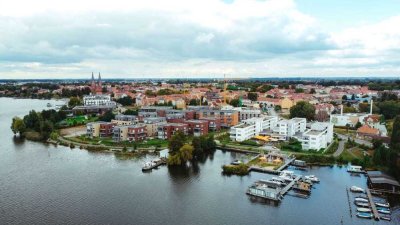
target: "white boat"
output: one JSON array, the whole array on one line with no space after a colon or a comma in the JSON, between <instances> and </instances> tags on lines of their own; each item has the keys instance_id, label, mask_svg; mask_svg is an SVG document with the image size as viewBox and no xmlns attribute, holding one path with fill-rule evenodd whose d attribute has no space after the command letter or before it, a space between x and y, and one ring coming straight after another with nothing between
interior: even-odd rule
<instances>
[{"instance_id":1,"label":"white boat","mask_svg":"<svg viewBox=\"0 0 400 225\"><path fill-rule=\"evenodd\" d=\"M376 206L390 208L390 204L388 203L381 203L375 202L375 204Z\"/></svg>"},{"instance_id":2,"label":"white boat","mask_svg":"<svg viewBox=\"0 0 400 225\"><path fill-rule=\"evenodd\" d=\"M285 185L285 179L284 179L280 177L272 177L271 180L272 181L279 184L281 186Z\"/></svg>"},{"instance_id":3,"label":"white boat","mask_svg":"<svg viewBox=\"0 0 400 225\"><path fill-rule=\"evenodd\" d=\"M369 208L370 207L369 203L358 202L356 201L354 202L356 206L365 208Z\"/></svg>"},{"instance_id":4,"label":"white boat","mask_svg":"<svg viewBox=\"0 0 400 225\"><path fill-rule=\"evenodd\" d=\"M356 217L371 219L373 217L372 213L366 213L360 212L356 214L358 216Z\"/></svg>"},{"instance_id":5,"label":"white boat","mask_svg":"<svg viewBox=\"0 0 400 225\"><path fill-rule=\"evenodd\" d=\"M307 179L315 183L317 183L321 181L314 175L309 175L304 177L306 178L304 179Z\"/></svg>"},{"instance_id":6,"label":"white boat","mask_svg":"<svg viewBox=\"0 0 400 225\"><path fill-rule=\"evenodd\" d=\"M377 208L377 210L379 213L386 214L391 214L391 211L389 209L383 208Z\"/></svg>"},{"instance_id":7,"label":"white boat","mask_svg":"<svg viewBox=\"0 0 400 225\"><path fill-rule=\"evenodd\" d=\"M361 166L349 166L347 169L348 172L353 173L364 173L364 171L363 171Z\"/></svg>"},{"instance_id":8,"label":"white boat","mask_svg":"<svg viewBox=\"0 0 400 225\"><path fill-rule=\"evenodd\" d=\"M295 176L293 171L284 170L282 171L281 172L279 176L279 178L283 179L287 182L290 182L294 180L296 176Z\"/></svg>"},{"instance_id":9,"label":"white boat","mask_svg":"<svg viewBox=\"0 0 400 225\"><path fill-rule=\"evenodd\" d=\"M357 192L364 193L364 189L361 188L356 186L352 186L350 189L350 191L355 192Z\"/></svg>"},{"instance_id":10,"label":"white boat","mask_svg":"<svg viewBox=\"0 0 400 225\"><path fill-rule=\"evenodd\" d=\"M360 197L356 197L355 200L356 202L369 203L369 200L365 198Z\"/></svg>"},{"instance_id":11,"label":"white boat","mask_svg":"<svg viewBox=\"0 0 400 225\"><path fill-rule=\"evenodd\" d=\"M357 207L357 211L360 212L371 212L371 209L369 208L365 208Z\"/></svg>"},{"instance_id":12,"label":"white boat","mask_svg":"<svg viewBox=\"0 0 400 225\"><path fill-rule=\"evenodd\" d=\"M156 165L156 163L152 161L150 162L148 162L144 163L143 167L142 168L143 171L148 170L149 170L153 169Z\"/></svg>"}]
</instances>

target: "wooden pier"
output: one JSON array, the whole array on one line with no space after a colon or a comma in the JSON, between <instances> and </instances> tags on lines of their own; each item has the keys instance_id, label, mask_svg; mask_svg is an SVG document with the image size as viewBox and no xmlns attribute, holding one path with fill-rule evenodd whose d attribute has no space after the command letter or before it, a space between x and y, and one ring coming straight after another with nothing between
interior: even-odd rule
<instances>
[{"instance_id":1,"label":"wooden pier","mask_svg":"<svg viewBox=\"0 0 400 225\"><path fill-rule=\"evenodd\" d=\"M373 215L375 220L379 220L380 218L379 214L376 208L375 202L373 200L372 195L369 189L370 188L366 188L366 193L369 200L370 205L372 210Z\"/></svg>"},{"instance_id":2,"label":"wooden pier","mask_svg":"<svg viewBox=\"0 0 400 225\"><path fill-rule=\"evenodd\" d=\"M276 171L280 172L289 166L295 159L296 158L292 158L288 160L287 160L284 165L283 165L276 170Z\"/></svg>"},{"instance_id":3,"label":"wooden pier","mask_svg":"<svg viewBox=\"0 0 400 225\"><path fill-rule=\"evenodd\" d=\"M254 171L258 172L271 174L275 175L279 175L280 173L280 171L269 169L264 168L255 166L250 166L248 170L250 171L248 172L253 171Z\"/></svg>"},{"instance_id":4,"label":"wooden pier","mask_svg":"<svg viewBox=\"0 0 400 225\"><path fill-rule=\"evenodd\" d=\"M282 196L286 194L296 183L297 182L301 179L301 176L298 176L288 184L282 189L280 193Z\"/></svg>"}]
</instances>

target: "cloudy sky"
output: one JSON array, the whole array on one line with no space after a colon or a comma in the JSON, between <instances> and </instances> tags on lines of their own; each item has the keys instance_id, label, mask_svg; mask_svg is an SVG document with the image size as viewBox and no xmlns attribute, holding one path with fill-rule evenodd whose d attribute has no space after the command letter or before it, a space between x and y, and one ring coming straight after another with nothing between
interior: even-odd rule
<instances>
[{"instance_id":1,"label":"cloudy sky","mask_svg":"<svg viewBox=\"0 0 400 225\"><path fill-rule=\"evenodd\" d=\"M324 76L400 76L400 0L212 0L147 0L133 1L117 0L110 1L94 0L71 0L62 2L51 0L15 0L0 2L0 78L89 78L92 71L102 73L104 78L209 77L222 77L224 73L231 77Z\"/></svg>"}]
</instances>

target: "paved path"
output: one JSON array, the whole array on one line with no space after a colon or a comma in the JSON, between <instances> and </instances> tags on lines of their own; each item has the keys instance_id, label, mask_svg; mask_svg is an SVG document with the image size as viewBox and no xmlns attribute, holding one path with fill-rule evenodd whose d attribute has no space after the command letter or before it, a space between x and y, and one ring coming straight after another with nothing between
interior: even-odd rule
<instances>
[{"instance_id":1,"label":"paved path","mask_svg":"<svg viewBox=\"0 0 400 225\"><path fill-rule=\"evenodd\" d=\"M340 156L344 150L345 142L346 142L345 140L341 140L339 143L337 150L333 153L333 156L336 157Z\"/></svg>"},{"instance_id":2,"label":"paved path","mask_svg":"<svg viewBox=\"0 0 400 225\"><path fill-rule=\"evenodd\" d=\"M355 141L357 144L361 144L365 145L369 147L372 147L373 146L371 142L369 141L356 138L354 138L350 137L350 139ZM347 141L349 137L349 136L337 133L336 133L338 137L339 137L343 140Z\"/></svg>"}]
</instances>

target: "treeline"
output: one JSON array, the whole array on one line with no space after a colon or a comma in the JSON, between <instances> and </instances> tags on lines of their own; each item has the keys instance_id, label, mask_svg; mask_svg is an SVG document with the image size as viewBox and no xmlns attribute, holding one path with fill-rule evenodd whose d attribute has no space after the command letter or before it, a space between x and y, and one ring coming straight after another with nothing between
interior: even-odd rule
<instances>
[{"instance_id":1,"label":"treeline","mask_svg":"<svg viewBox=\"0 0 400 225\"><path fill-rule=\"evenodd\" d=\"M216 150L216 144L213 135L203 135L199 137L193 137L191 143L187 143L187 137L181 131L177 131L171 138L168 145L169 149L168 165L185 165L187 161L191 161L204 156Z\"/></svg>"},{"instance_id":2,"label":"treeline","mask_svg":"<svg viewBox=\"0 0 400 225\"><path fill-rule=\"evenodd\" d=\"M40 141L47 140L50 136L54 129L58 128L58 123L66 118L66 114L62 111L50 110L45 110L38 112L31 110L28 115L26 115L22 118L18 117L14 117L12 121L11 128L14 134L19 134L21 138L25 138L35 141Z\"/></svg>"}]
</instances>

